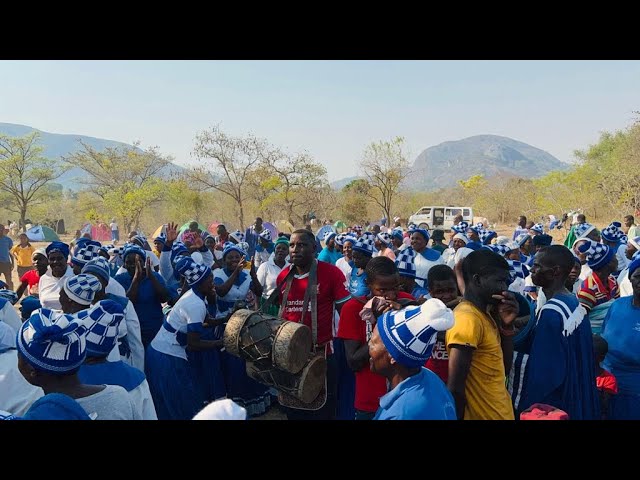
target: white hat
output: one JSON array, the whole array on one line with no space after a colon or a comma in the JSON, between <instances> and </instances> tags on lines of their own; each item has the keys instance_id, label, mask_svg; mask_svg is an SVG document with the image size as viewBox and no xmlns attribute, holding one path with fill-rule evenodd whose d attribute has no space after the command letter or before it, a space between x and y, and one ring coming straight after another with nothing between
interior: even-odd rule
<instances>
[{"instance_id":1,"label":"white hat","mask_svg":"<svg viewBox=\"0 0 640 480\"><path fill-rule=\"evenodd\" d=\"M222 399L212 402L194 416L193 420L247 420L247 410L230 399Z\"/></svg>"}]
</instances>

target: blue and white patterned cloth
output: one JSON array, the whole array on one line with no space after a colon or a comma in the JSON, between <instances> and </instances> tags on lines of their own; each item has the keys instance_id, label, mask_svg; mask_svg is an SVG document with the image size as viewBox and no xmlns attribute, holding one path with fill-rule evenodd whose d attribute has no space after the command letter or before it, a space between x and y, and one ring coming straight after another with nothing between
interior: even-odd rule
<instances>
[{"instance_id":1,"label":"blue and white patterned cloth","mask_svg":"<svg viewBox=\"0 0 640 480\"><path fill-rule=\"evenodd\" d=\"M87 328L86 337L86 347L87 355L91 357L107 357L116 345L118 337L118 329L120 324L124 319L124 308L119 304L111 300L101 300L89 308L81 311L75 315L76 319L80 322Z\"/></svg>"},{"instance_id":2,"label":"blue and white patterned cloth","mask_svg":"<svg viewBox=\"0 0 640 480\"><path fill-rule=\"evenodd\" d=\"M63 287L66 294L73 301L82 305L90 305L94 298L96 293L102 289L102 285L98 279L94 275L88 274L80 274L80 275L69 277L65 280Z\"/></svg>"}]
</instances>

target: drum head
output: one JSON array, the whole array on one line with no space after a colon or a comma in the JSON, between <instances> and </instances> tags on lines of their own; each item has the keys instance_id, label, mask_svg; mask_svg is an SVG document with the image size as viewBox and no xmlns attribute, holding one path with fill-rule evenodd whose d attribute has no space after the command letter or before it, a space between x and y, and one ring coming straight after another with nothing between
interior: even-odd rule
<instances>
[{"instance_id":1,"label":"drum head","mask_svg":"<svg viewBox=\"0 0 640 480\"><path fill-rule=\"evenodd\" d=\"M250 316L256 312L248 309L241 309L233 313L226 324L223 337L224 348L232 355L240 357L240 338L242 329Z\"/></svg>"},{"instance_id":2,"label":"drum head","mask_svg":"<svg viewBox=\"0 0 640 480\"><path fill-rule=\"evenodd\" d=\"M274 338L272 350L272 362L276 367L291 373L298 373L303 369L309 358L309 354L312 347L312 334L310 329L305 325L293 322L284 321L277 331Z\"/></svg>"},{"instance_id":3,"label":"drum head","mask_svg":"<svg viewBox=\"0 0 640 480\"><path fill-rule=\"evenodd\" d=\"M309 362L307 366L303 369L298 389L298 393L297 397L304 403L309 404L313 402L325 386L327 367L326 359L322 356L314 356Z\"/></svg>"}]
</instances>

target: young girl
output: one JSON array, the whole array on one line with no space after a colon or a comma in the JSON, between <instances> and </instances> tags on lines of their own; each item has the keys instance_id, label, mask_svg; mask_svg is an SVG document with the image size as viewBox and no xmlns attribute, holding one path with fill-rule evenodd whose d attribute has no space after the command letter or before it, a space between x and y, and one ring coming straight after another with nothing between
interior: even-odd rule
<instances>
[{"instance_id":1,"label":"young girl","mask_svg":"<svg viewBox=\"0 0 640 480\"><path fill-rule=\"evenodd\" d=\"M23 233L19 235L19 244L13 247L11 251L17 262L17 270L19 278L29 271L33 270L32 259L35 249L30 243L26 234Z\"/></svg>"}]
</instances>

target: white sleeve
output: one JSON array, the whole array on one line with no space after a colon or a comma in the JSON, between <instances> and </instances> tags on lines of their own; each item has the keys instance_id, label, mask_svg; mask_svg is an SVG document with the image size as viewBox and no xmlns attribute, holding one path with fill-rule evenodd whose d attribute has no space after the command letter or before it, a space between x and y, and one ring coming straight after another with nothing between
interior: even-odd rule
<instances>
[{"instance_id":1,"label":"white sleeve","mask_svg":"<svg viewBox=\"0 0 640 480\"><path fill-rule=\"evenodd\" d=\"M263 288L266 288L267 268L267 264L263 262L258 268L256 275L260 284L261 284Z\"/></svg>"},{"instance_id":2,"label":"white sleeve","mask_svg":"<svg viewBox=\"0 0 640 480\"><path fill-rule=\"evenodd\" d=\"M8 325L14 330L16 335L22 326L22 322L16 311L13 306L10 302L6 302L4 306L0 312L0 321L4 322Z\"/></svg>"},{"instance_id":3,"label":"white sleeve","mask_svg":"<svg viewBox=\"0 0 640 480\"><path fill-rule=\"evenodd\" d=\"M131 352L131 358L126 360L130 365L144 372L144 365L145 351L141 339L141 329L138 316L132 303L129 301L126 308L125 317L127 332L127 339Z\"/></svg>"},{"instance_id":4,"label":"white sleeve","mask_svg":"<svg viewBox=\"0 0 640 480\"><path fill-rule=\"evenodd\" d=\"M172 267L170 258L171 252L167 251L162 251L160 255L160 260L159 258L160 266L160 274L168 285L172 281L174 272Z\"/></svg>"},{"instance_id":5,"label":"white sleeve","mask_svg":"<svg viewBox=\"0 0 640 480\"><path fill-rule=\"evenodd\" d=\"M208 248L206 252L200 252L202 256L203 262L203 264L211 268L214 262L214 258L212 253Z\"/></svg>"},{"instance_id":6,"label":"white sleeve","mask_svg":"<svg viewBox=\"0 0 640 480\"><path fill-rule=\"evenodd\" d=\"M145 379L139 386L129 392L139 416L140 416L142 420L157 420L157 415L150 392L147 380Z\"/></svg>"}]
</instances>

